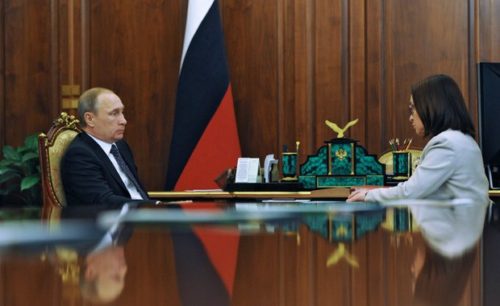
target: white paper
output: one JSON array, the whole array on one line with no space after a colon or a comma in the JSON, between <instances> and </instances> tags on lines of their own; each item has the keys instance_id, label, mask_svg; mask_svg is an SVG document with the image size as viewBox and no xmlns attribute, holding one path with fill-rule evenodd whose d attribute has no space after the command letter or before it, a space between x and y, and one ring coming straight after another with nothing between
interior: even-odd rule
<instances>
[{"instance_id":1,"label":"white paper","mask_svg":"<svg viewBox=\"0 0 500 306\"><path fill-rule=\"evenodd\" d=\"M258 174L259 167L260 167L258 158L238 158L237 168L236 173L235 179L235 183L256 183Z\"/></svg>"},{"instance_id":2,"label":"white paper","mask_svg":"<svg viewBox=\"0 0 500 306\"><path fill-rule=\"evenodd\" d=\"M264 177L265 183L270 183L271 177L271 172L272 166L278 163L278 159L277 161L274 157L274 154L270 154L266 156L264 163Z\"/></svg>"}]
</instances>

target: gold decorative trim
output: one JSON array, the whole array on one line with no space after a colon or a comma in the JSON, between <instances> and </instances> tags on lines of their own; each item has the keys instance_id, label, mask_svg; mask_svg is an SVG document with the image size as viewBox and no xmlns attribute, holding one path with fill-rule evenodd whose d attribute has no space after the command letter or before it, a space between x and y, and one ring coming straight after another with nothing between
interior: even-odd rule
<instances>
[{"instance_id":1,"label":"gold decorative trim","mask_svg":"<svg viewBox=\"0 0 500 306\"><path fill-rule=\"evenodd\" d=\"M61 85L61 95L64 96L76 96L80 95L80 85Z\"/></svg>"},{"instance_id":2,"label":"gold decorative trim","mask_svg":"<svg viewBox=\"0 0 500 306\"><path fill-rule=\"evenodd\" d=\"M354 142L352 142L351 145L351 175L354 175L355 173L355 164L356 154L354 144Z\"/></svg>"},{"instance_id":3,"label":"gold decorative trim","mask_svg":"<svg viewBox=\"0 0 500 306\"><path fill-rule=\"evenodd\" d=\"M160 199L194 199L198 198L213 199L236 198L292 198L339 198L347 198L350 192L348 188L332 187L331 188L309 191L305 191L289 192L285 191L263 192L242 192L206 191L201 192L191 191L173 191L169 192L165 191L152 191L148 192L149 198Z\"/></svg>"},{"instance_id":4,"label":"gold decorative trim","mask_svg":"<svg viewBox=\"0 0 500 306\"><path fill-rule=\"evenodd\" d=\"M63 109L76 109L78 108L78 104L79 100L75 98L63 98L62 101L62 105L61 105Z\"/></svg>"},{"instance_id":5,"label":"gold decorative trim","mask_svg":"<svg viewBox=\"0 0 500 306\"><path fill-rule=\"evenodd\" d=\"M328 143L328 155L327 153L328 157L328 175L332 175L332 162L331 149L332 151L331 143Z\"/></svg>"},{"instance_id":6,"label":"gold decorative trim","mask_svg":"<svg viewBox=\"0 0 500 306\"><path fill-rule=\"evenodd\" d=\"M60 117L55 120L54 123L57 124L63 125L69 128L74 129L79 129L78 124L79 124L79 120L74 117L76 116L70 115L69 115L65 112L61 112Z\"/></svg>"}]
</instances>

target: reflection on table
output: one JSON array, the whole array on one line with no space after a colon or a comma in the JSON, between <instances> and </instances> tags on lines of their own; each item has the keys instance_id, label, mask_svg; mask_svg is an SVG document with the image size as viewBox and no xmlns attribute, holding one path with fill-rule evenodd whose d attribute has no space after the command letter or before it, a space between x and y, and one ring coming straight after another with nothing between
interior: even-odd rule
<instances>
[{"instance_id":1,"label":"reflection on table","mask_svg":"<svg viewBox=\"0 0 500 306\"><path fill-rule=\"evenodd\" d=\"M252 202L215 202L173 203L157 208L140 208L127 211L83 214L79 211L76 215L93 216L89 219L62 220L55 224L41 224L37 219L2 223L0 227L0 241L2 261L2 305L86 305L95 303L113 305L181 305L186 306L223 305L480 305L481 285L477 242L482 232L485 208L466 202L435 202L369 203L357 204L329 201L308 201L304 203L288 201ZM64 214L75 218L74 212ZM16 235L15 241L7 237Z\"/></svg>"}]
</instances>

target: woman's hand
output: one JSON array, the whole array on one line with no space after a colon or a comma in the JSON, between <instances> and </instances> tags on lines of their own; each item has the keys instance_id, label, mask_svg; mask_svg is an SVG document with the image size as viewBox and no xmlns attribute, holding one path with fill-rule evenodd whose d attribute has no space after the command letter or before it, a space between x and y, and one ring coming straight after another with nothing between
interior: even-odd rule
<instances>
[{"instance_id":1,"label":"woman's hand","mask_svg":"<svg viewBox=\"0 0 500 306\"><path fill-rule=\"evenodd\" d=\"M347 199L347 202L364 201L367 193L370 190L367 188L355 188L350 194Z\"/></svg>"}]
</instances>

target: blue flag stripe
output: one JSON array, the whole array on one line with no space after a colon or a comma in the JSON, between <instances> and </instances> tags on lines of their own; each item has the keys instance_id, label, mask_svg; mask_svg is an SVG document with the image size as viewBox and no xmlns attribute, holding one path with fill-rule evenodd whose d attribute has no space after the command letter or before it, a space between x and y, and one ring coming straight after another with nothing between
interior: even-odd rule
<instances>
[{"instance_id":1,"label":"blue flag stripe","mask_svg":"<svg viewBox=\"0 0 500 306\"><path fill-rule=\"evenodd\" d=\"M229 84L229 77L222 28L220 19L218 1L214 1L195 34L187 51L181 71L178 86L174 125L165 190L172 190L181 174L191 154L224 96Z\"/></svg>"}]
</instances>

